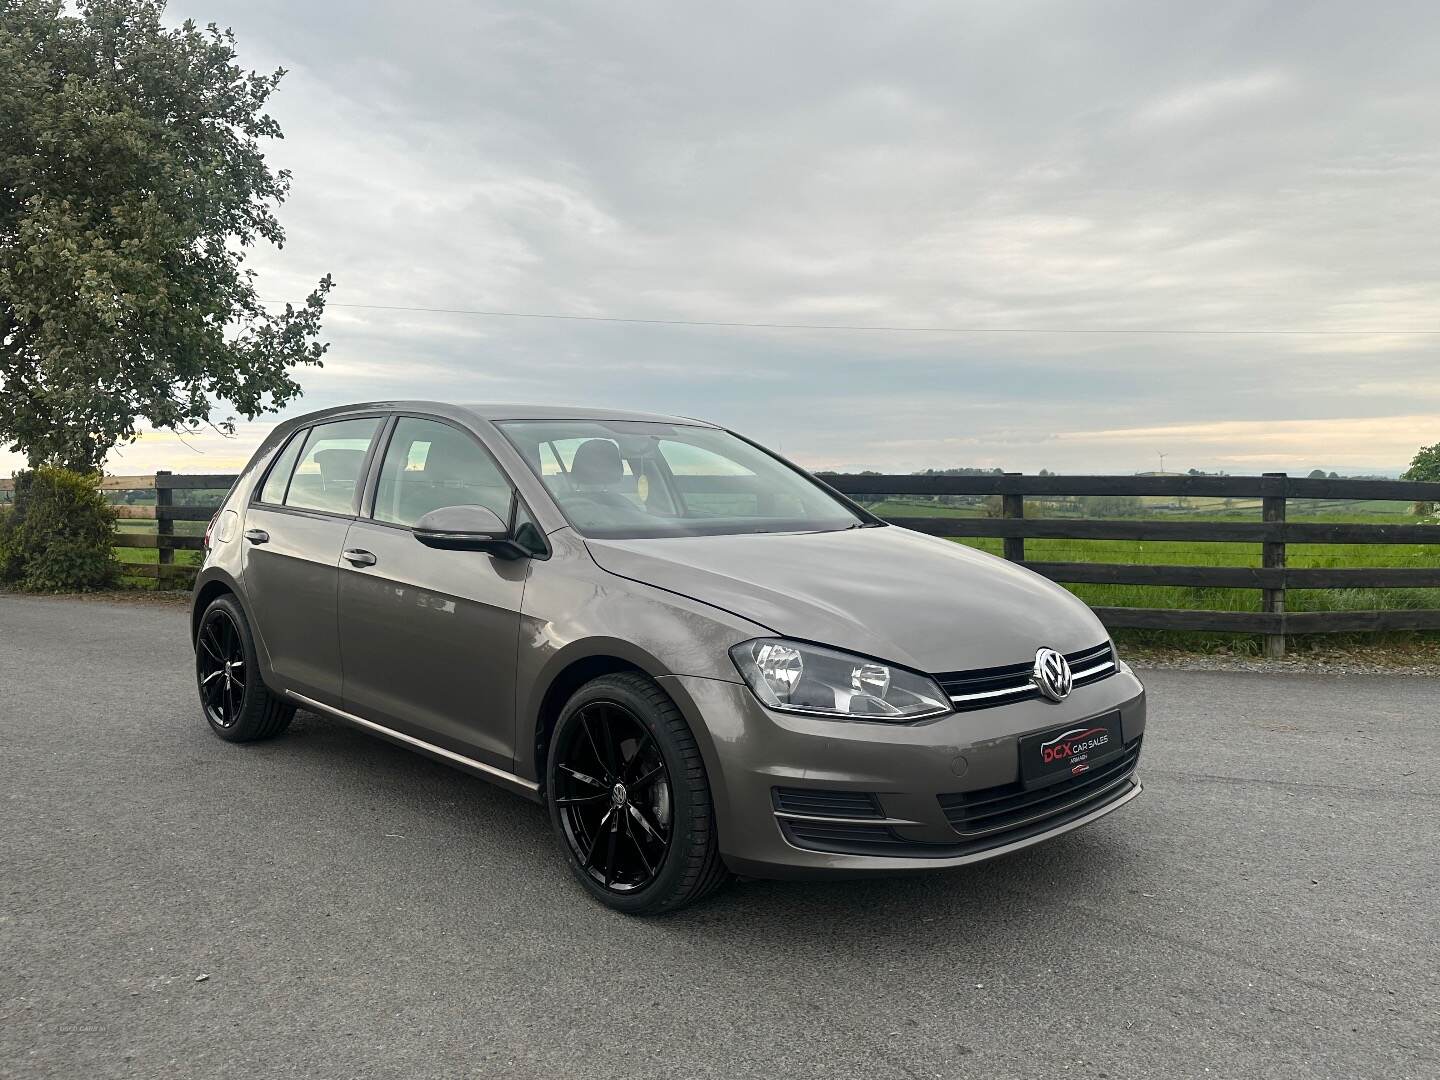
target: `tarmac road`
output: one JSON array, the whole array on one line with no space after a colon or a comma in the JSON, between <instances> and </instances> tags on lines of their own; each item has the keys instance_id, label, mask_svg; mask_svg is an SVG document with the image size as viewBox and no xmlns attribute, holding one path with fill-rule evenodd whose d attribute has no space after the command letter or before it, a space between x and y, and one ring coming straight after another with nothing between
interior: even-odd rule
<instances>
[{"instance_id":1,"label":"tarmac road","mask_svg":"<svg viewBox=\"0 0 1440 1080\"><path fill-rule=\"evenodd\" d=\"M1153 671L1141 798L1103 821L1042 847L960 871L860 883L745 883L679 916L638 922L597 907L568 879L540 808L333 721L302 712L285 738L242 748L212 737L195 703L184 609L154 604L0 596L0 1076L11 1077L661 1077L1440 1077L1440 727L1435 679Z\"/></svg>"}]
</instances>

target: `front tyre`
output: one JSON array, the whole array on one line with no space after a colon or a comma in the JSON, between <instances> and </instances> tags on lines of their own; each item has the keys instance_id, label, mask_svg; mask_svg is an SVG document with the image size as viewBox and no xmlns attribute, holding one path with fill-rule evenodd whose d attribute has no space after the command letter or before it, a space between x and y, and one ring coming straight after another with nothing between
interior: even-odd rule
<instances>
[{"instance_id":1,"label":"front tyre","mask_svg":"<svg viewBox=\"0 0 1440 1080\"><path fill-rule=\"evenodd\" d=\"M288 729L296 707L272 692L260 679L253 637L242 608L233 596L225 595L213 600L202 616L195 644L197 684L205 716L213 732L226 741L245 742L271 737Z\"/></svg>"},{"instance_id":2,"label":"front tyre","mask_svg":"<svg viewBox=\"0 0 1440 1080\"><path fill-rule=\"evenodd\" d=\"M722 885L729 876L719 854L711 792L701 756L693 736L677 707L651 679L637 673L618 673L600 677L581 687L564 707L551 739L547 765L546 799L553 826L572 872L591 895L614 909L635 915L660 914L692 904Z\"/></svg>"}]
</instances>

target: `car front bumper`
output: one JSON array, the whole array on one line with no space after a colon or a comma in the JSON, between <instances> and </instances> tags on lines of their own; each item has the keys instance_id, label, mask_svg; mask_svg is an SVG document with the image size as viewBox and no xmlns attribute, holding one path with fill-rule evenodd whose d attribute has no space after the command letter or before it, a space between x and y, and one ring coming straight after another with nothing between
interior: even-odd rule
<instances>
[{"instance_id":1,"label":"car front bumper","mask_svg":"<svg viewBox=\"0 0 1440 1080\"><path fill-rule=\"evenodd\" d=\"M777 878L888 873L959 866L1019 850L1089 823L1137 797L1142 790L1134 772L1146 721L1145 692L1138 679L1124 668L1114 675L1076 690L1061 704L1038 700L945 716L935 721L906 725L829 720L766 710L743 683L679 676L661 679L685 713L702 746L715 803L722 856L733 871L747 876ZM1020 781L1019 740L1026 735L1118 713L1124 752L1098 761L1092 778L1027 789ZM978 835L952 823L955 805L981 799L1005 810ZM789 806L776 790L814 794L824 812ZM850 801L861 807L861 814L843 807Z\"/></svg>"}]
</instances>

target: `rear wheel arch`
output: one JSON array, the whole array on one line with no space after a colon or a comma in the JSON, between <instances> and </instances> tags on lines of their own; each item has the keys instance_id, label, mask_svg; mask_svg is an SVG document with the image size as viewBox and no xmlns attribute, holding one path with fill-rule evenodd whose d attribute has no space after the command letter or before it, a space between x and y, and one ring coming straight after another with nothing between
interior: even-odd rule
<instances>
[{"instance_id":1,"label":"rear wheel arch","mask_svg":"<svg viewBox=\"0 0 1440 1080\"><path fill-rule=\"evenodd\" d=\"M195 645L201 622L205 612L215 599L223 595L230 595L240 607L248 623L253 640L262 674L270 681L271 674L269 654L263 630L241 586L227 574L218 570L209 570L211 576L198 582L191 610L191 645Z\"/></svg>"},{"instance_id":2,"label":"rear wheel arch","mask_svg":"<svg viewBox=\"0 0 1440 1080\"><path fill-rule=\"evenodd\" d=\"M192 605L190 638L193 645L198 634L203 615L216 598L222 595L237 595L237 591L230 582L223 578L216 577L204 583L196 593Z\"/></svg>"}]
</instances>

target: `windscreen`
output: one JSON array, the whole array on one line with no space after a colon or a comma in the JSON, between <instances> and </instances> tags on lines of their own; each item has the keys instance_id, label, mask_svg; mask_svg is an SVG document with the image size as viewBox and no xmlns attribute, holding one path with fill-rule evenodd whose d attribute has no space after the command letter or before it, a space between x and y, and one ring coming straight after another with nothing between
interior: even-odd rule
<instances>
[{"instance_id":1,"label":"windscreen","mask_svg":"<svg viewBox=\"0 0 1440 1080\"><path fill-rule=\"evenodd\" d=\"M538 475L573 526L586 536L611 539L774 532L835 531L870 523L799 472L737 437L719 429L658 423L583 420L503 421L497 424Z\"/></svg>"}]
</instances>

